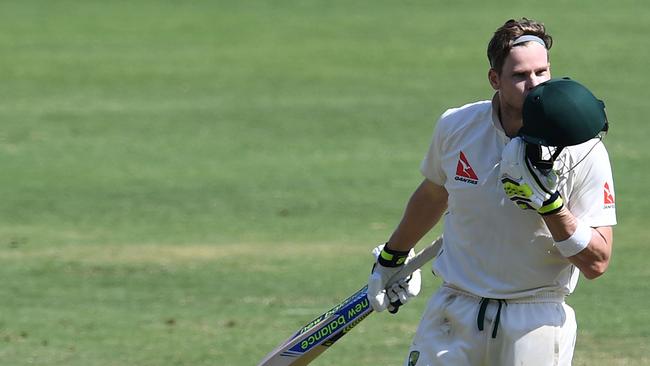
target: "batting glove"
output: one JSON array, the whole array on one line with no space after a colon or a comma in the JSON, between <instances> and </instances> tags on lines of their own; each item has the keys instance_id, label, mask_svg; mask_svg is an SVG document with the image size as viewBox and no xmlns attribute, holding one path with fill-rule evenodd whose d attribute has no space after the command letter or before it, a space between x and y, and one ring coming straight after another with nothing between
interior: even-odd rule
<instances>
[{"instance_id":1,"label":"batting glove","mask_svg":"<svg viewBox=\"0 0 650 366\"><path fill-rule=\"evenodd\" d=\"M411 299L419 294L421 287L421 271L418 269L408 276L400 279L391 286L387 288L388 281L403 267L404 263L414 256L414 249L407 252L396 251L386 248L383 243L371 251L377 260L368 281L367 297L373 309L378 312L388 309L390 313L396 313L401 305L405 304Z\"/></svg>"},{"instance_id":2,"label":"batting glove","mask_svg":"<svg viewBox=\"0 0 650 366\"><path fill-rule=\"evenodd\" d=\"M526 158L524 141L519 137L515 137L506 145L502 153L502 158L500 166L500 175L503 188L508 198L519 207L523 209L533 209L542 215L546 215L554 213L560 210L563 206L563 200L557 189L558 183L558 176L552 169L547 173L543 173L538 169Z\"/></svg>"}]
</instances>

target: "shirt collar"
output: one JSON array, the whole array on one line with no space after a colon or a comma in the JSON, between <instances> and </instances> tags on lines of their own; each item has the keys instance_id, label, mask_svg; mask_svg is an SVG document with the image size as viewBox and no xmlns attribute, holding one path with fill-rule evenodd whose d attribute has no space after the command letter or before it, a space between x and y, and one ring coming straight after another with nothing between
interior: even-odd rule
<instances>
[{"instance_id":1,"label":"shirt collar","mask_svg":"<svg viewBox=\"0 0 650 366\"><path fill-rule=\"evenodd\" d=\"M501 122L499 118L499 96L497 91L493 96L491 102L492 111L491 116L492 123L496 130L498 135L507 142L511 139L506 135L506 134L502 126Z\"/></svg>"}]
</instances>

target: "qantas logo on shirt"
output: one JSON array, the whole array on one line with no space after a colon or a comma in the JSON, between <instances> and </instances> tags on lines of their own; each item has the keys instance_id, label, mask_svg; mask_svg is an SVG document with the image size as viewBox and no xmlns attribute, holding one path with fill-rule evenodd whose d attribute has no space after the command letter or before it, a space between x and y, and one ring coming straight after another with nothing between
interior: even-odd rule
<instances>
[{"instance_id":1,"label":"qantas logo on shirt","mask_svg":"<svg viewBox=\"0 0 650 366\"><path fill-rule=\"evenodd\" d=\"M608 183L606 182L605 181L604 188L604 207L607 208L613 208L615 205L615 201L614 196L613 196Z\"/></svg>"},{"instance_id":2,"label":"qantas logo on shirt","mask_svg":"<svg viewBox=\"0 0 650 366\"><path fill-rule=\"evenodd\" d=\"M458 163L457 164L455 180L461 181L472 184L478 184L478 177L472 168L462 150L459 155Z\"/></svg>"}]
</instances>

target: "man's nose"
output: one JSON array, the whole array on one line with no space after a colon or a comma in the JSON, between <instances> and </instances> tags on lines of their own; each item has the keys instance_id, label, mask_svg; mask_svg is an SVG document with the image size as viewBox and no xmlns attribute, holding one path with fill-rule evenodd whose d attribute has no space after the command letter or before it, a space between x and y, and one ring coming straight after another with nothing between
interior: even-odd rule
<instances>
[{"instance_id":1,"label":"man's nose","mask_svg":"<svg viewBox=\"0 0 650 366\"><path fill-rule=\"evenodd\" d=\"M526 84L526 88L529 90L533 89L536 86L545 81L543 78L538 76L534 74L531 74L527 79Z\"/></svg>"}]
</instances>

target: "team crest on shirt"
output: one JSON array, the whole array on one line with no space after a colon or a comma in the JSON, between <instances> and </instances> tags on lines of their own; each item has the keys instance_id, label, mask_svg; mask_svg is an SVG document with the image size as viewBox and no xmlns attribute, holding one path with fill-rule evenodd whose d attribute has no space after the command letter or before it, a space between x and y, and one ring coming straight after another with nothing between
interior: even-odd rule
<instances>
[{"instance_id":1,"label":"team crest on shirt","mask_svg":"<svg viewBox=\"0 0 650 366\"><path fill-rule=\"evenodd\" d=\"M611 190L608 183L606 182L605 181L604 188L604 207L605 209L614 208L615 206L615 200Z\"/></svg>"},{"instance_id":2,"label":"team crest on shirt","mask_svg":"<svg viewBox=\"0 0 650 366\"><path fill-rule=\"evenodd\" d=\"M464 182L476 185L478 182L478 177L471 166L464 153L460 151L457 165L456 172L455 180Z\"/></svg>"}]
</instances>

